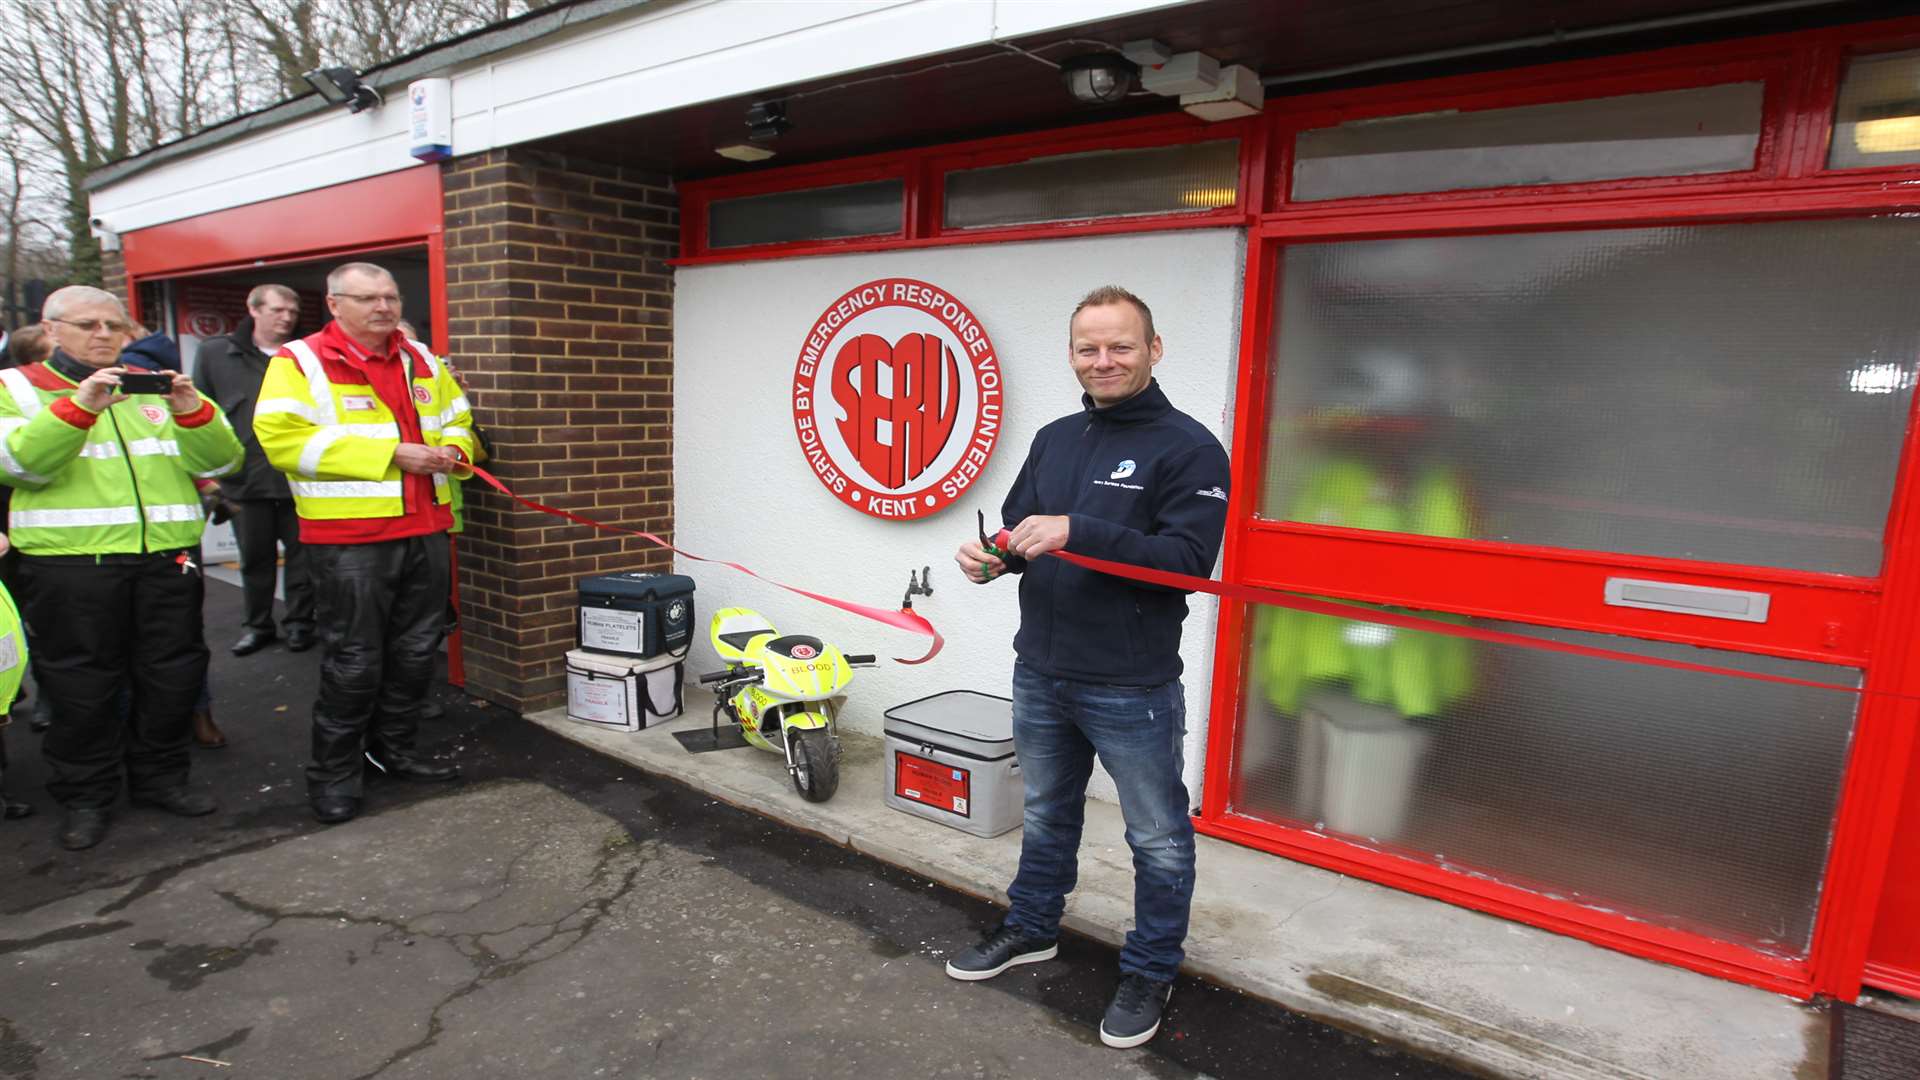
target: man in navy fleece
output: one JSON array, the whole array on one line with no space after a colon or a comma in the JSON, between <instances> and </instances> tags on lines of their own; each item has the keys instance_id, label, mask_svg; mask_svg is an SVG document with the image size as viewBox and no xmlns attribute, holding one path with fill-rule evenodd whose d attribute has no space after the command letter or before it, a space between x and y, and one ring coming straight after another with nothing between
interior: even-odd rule
<instances>
[{"instance_id":1,"label":"man in navy fleece","mask_svg":"<svg viewBox=\"0 0 1920 1080\"><path fill-rule=\"evenodd\" d=\"M1179 649L1187 593L1094 572L1042 554L1058 550L1194 576L1210 575L1224 535L1230 469L1227 454L1210 431L1172 406L1151 373L1164 354L1147 305L1125 289L1109 286L1087 294L1070 318L1070 363L1083 389L1082 409L1041 429L1001 511L1012 532L1004 560L970 540L955 555L968 580L984 584L1007 572L1021 575L1013 693L1014 738L1026 789L1020 869L1008 890L1011 908L999 927L948 961L948 975L962 980L986 980L1015 965L1052 959L1066 895L1075 887L1087 784L1096 755L1116 783L1135 866L1135 923L1120 954L1121 982L1100 1027L1108 1046L1135 1047L1154 1036L1181 960L1194 880L1194 835L1183 777L1184 700Z\"/></svg>"}]
</instances>

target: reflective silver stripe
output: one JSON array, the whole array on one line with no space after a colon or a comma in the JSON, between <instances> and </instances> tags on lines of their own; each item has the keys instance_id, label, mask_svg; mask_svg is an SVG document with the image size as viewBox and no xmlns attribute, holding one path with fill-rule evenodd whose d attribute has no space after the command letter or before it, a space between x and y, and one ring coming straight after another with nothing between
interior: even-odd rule
<instances>
[{"instance_id":1,"label":"reflective silver stripe","mask_svg":"<svg viewBox=\"0 0 1920 1080\"><path fill-rule=\"evenodd\" d=\"M0 467L17 478L33 483L47 483L48 479L25 469L12 454L6 442L8 435L29 423L25 418L9 418L0 421ZM13 369L3 369L8 372Z\"/></svg>"},{"instance_id":2,"label":"reflective silver stripe","mask_svg":"<svg viewBox=\"0 0 1920 1080\"><path fill-rule=\"evenodd\" d=\"M450 482L448 478L445 474L435 473L432 476L436 490L437 491L446 489Z\"/></svg>"},{"instance_id":3,"label":"reflective silver stripe","mask_svg":"<svg viewBox=\"0 0 1920 1080\"><path fill-rule=\"evenodd\" d=\"M273 414L292 414L303 418L312 423L315 419L315 410L310 406L295 399L285 398L266 399L257 403L254 410L254 416Z\"/></svg>"},{"instance_id":4,"label":"reflective silver stripe","mask_svg":"<svg viewBox=\"0 0 1920 1080\"><path fill-rule=\"evenodd\" d=\"M203 510L198 502L182 504L160 504L146 505L143 510L149 523L200 522L203 518Z\"/></svg>"},{"instance_id":5,"label":"reflective silver stripe","mask_svg":"<svg viewBox=\"0 0 1920 1080\"><path fill-rule=\"evenodd\" d=\"M444 428L441 432L442 441L458 438L473 439L473 432L469 429L457 426Z\"/></svg>"},{"instance_id":6,"label":"reflective silver stripe","mask_svg":"<svg viewBox=\"0 0 1920 1080\"><path fill-rule=\"evenodd\" d=\"M350 436L392 440L397 443L400 437L399 428L395 422L366 424L338 424L322 427L310 436L301 453L297 470L302 475L311 478L316 477L321 460L326 450L341 439Z\"/></svg>"},{"instance_id":7,"label":"reflective silver stripe","mask_svg":"<svg viewBox=\"0 0 1920 1080\"><path fill-rule=\"evenodd\" d=\"M144 438L128 441L127 446L129 456L151 456L160 455L178 457L181 452L177 441L173 439Z\"/></svg>"},{"instance_id":8,"label":"reflective silver stripe","mask_svg":"<svg viewBox=\"0 0 1920 1080\"><path fill-rule=\"evenodd\" d=\"M33 483L47 483L49 479L26 470L13 456L4 441L4 436L0 436L0 468L17 478Z\"/></svg>"},{"instance_id":9,"label":"reflective silver stripe","mask_svg":"<svg viewBox=\"0 0 1920 1080\"><path fill-rule=\"evenodd\" d=\"M85 458L106 459L117 458L119 454L118 444L110 442L84 444L79 452L79 456Z\"/></svg>"},{"instance_id":10,"label":"reflective silver stripe","mask_svg":"<svg viewBox=\"0 0 1920 1080\"><path fill-rule=\"evenodd\" d=\"M0 379L13 398L22 416L30 419L42 407L39 394L29 381L18 369L9 368L0 370Z\"/></svg>"},{"instance_id":11,"label":"reflective silver stripe","mask_svg":"<svg viewBox=\"0 0 1920 1080\"><path fill-rule=\"evenodd\" d=\"M335 498L402 498L403 481L321 481L290 479L291 486L295 494L303 497L320 499Z\"/></svg>"},{"instance_id":12,"label":"reflective silver stripe","mask_svg":"<svg viewBox=\"0 0 1920 1080\"><path fill-rule=\"evenodd\" d=\"M45 509L23 510L14 507L9 514L12 527L63 528L89 527L107 525L132 525L140 522L138 511L132 506L76 509Z\"/></svg>"},{"instance_id":13,"label":"reflective silver stripe","mask_svg":"<svg viewBox=\"0 0 1920 1080\"><path fill-rule=\"evenodd\" d=\"M425 359L430 375L437 380L442 370L445 366L433 351L425 344L411 338L405 340L409 346Z\"/></svg>"},{"instance_id":14,"label":"reflective silver stripe","mask_svg":"<svg viewBox=\"0 0 1920 1080\"><path fill-rule=\"evenodd\" d=\"M468 408L466 400L456 388L456 396L451 404L436 415L430 416L420 412L417 400L415 406L423 431L440 431L463 410ZM407 343L423 357L431 377L437 382L444 374L451 381L451 367L446 364L423 343L412 339L407 339Z\"/></svg>"},{"instance_id":15,"label":"reflective silver stripe","mask_svg":"<svg viewBox=\"0 0 1920 1080\"><path fill-rule=\"evenodd\" d=\"M221 477L237 471L239 467L235 464L203 472L199 472L192 474L199 479L211 479Z\"/></svg>"},{"instance_id":16,"label":"reflective silver stripe","mask_svg":"<svg viewBox=\"0 0 1920 1080\"><path fill-rule=\"evenodd\" d=\"M296 360L308 382L314 410L312 418L316 423L331 425L339 422L331 387L319 358L303 339L296 338L289 341L285 347Z\"/></svg>"}]
</instances>

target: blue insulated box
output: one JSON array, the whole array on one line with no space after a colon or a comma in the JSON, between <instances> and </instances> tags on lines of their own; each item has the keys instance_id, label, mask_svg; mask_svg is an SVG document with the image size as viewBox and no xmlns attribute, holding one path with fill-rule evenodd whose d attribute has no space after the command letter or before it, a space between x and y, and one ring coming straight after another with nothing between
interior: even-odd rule
<instances>
[{"instance_id":1,"label":"blue insulated box","mask_svg":"<svg viewBox=\"0 0 1920 1080\"><path fill-rule=\"evenodd\" d=\"M583 578L578 587L579 616L577 626L579 648L590 651L639 658L684 653L692 642L695 582L687 575L632 572Z\"/></svg>"}]
</instances>

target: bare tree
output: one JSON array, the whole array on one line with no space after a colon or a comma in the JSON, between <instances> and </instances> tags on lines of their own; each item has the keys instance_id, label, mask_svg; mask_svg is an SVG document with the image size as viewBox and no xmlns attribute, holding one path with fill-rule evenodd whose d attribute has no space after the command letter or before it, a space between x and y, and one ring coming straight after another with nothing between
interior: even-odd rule
<instances>
[{"instance_id":1,"label":"bare tree","mask_svg":"<svg viewBox=\"0 0 1920 1080\"><path fill-rule=\"evenodd\" d=\"M544 0L56 0L0 0L0 84L32 91L0 96L0 120L11 134L11 160L0 150L0 173L17 161L23 180L0 192L0 201L11 198L34 211L26 217L55 221L68 246L73 281L100 281L100 251L89 229L84 179L92 170L273 102L309 92L303 73L336 63L363 70L451 36L543 6ZM57 209L36 205L44 188L52 188ZM7 241L12 249L16 230L10 223Z\"/></svg>"}]
</instances>

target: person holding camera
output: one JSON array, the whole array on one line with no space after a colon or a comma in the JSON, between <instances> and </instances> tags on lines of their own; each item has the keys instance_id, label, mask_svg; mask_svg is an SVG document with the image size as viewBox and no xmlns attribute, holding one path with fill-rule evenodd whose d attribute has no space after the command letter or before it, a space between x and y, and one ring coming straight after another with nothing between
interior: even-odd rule
<instances>
[{"instance_id":1,"label":"person holding camera","mask_svg":"<svg viewBox=\"0 0 1920 1080\"><path fill-rule=\"evenodd\" d=\"M48 790L66 811L58 841L70 851L93 847L104 837L123 781L133 801L187 817L214 812L213 798L189 788L191 715L202 690L209 660L201 611L204 593L198 547L205 522L195 479L222 475L239 467L243 449L224 415L181 372L134 373L119 363L133 324L115 295L89 286L69 286L47 297L41 323L57 347L47 362L0 372L0 480L14 489L9 535L21 558L18 570L26 616L33 629L36 679L56 718L42 745L51 775ZM122 699L130 690L132 709L122 712Z\"/></svg>"}]
</instances>

